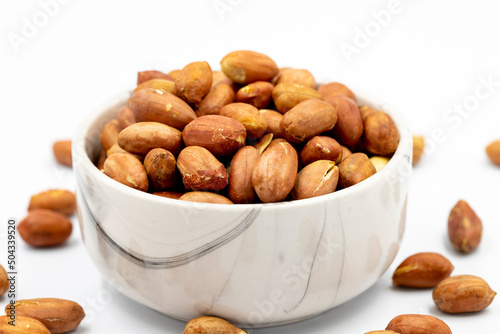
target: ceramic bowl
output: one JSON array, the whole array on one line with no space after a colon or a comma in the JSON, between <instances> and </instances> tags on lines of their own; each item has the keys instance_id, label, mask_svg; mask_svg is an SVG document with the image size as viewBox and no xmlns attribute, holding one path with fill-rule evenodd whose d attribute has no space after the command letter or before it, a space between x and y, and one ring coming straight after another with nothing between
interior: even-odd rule
<instances>
[{"instance_id":1,"label":"ceramic bowl","mask_svg":"<svg viewBox=\"0 0 500 334\"><path fill-rule=\"evenodd\" d=\"M105 279L130 298L168 316L186 321L201 315L216 315L243 327L263 327L295 322L317 315L354 298L373 285L387 269L397 254L405 225L408 178L411 171L412 137L401 116L380 100L356 91L359 103L383 109L393 117L401 136L398 148L390 162L377 174L354 186L328 195L304 200L269 204L231 205L195 203L165 198L138 191L116 182L99 171L93 164L100 151L99 131L103 124L116 116L119 108L127 103L129 93L96 110L80 127L73 141L74 170L77 180L77 197L79 220L85 246L91 258Z\"/></svg>"}]
</instances>

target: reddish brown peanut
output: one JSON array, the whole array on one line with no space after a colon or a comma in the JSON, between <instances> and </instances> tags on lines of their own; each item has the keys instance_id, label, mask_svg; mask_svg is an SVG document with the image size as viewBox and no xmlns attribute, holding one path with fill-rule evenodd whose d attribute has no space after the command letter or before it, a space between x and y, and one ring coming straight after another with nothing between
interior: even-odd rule
<instances>
[{"instance_id":1,"label":"reddish brown peanut","mask_svg":"<svg viewBox=\"0 0 500 334\"><path fill-rule=\"evenodd\" d=\"M294 83L289 82L287 83L282 83L275 86L272 92L273 100L278 111L284 114L297 105L302 102L311 99L316 99L316 100L321 98L320 94L312 88Z\"/></svg>"},{"instance_id":2,"label":"reddish brown peanut","mask_svg":"<svg viewBox=\"0 0 500 334\"><path fill-rule=\"evenodd\" d=\"M71 192L66 190L58 189L52 189L37 194L32 196L29 203L28 211L39 209L46 209L54 211L61 213L65 215L72 215L76 210L76 196Z\"/></svg>"},{"instance_id":3,"label":"reddish brown peanut","mask_svg":"<svg viewBox=\"0 0 500 334\"><path fill-rule=\"evenodd\" d=\"M252 183L257 194L261 201L265 203L282 201L286 198L293 188L297 174L298 168L298 155L294 148L287 141L277 139L278 141L269 145L269 146L259 158L253 170L252 177Z\"/></svg>"},{"instance_id":4,"label":"reddish brown peanut","mask_svg":"<svg viewBox=\"0 0 500 334\"><path fill-rule=\"evenodd\" d=\"M375 174L376 170L375 168L367 156L363 153L353 153L353 154L344 159L339 166L339 171L340 175L339 180L339 186L342 188L346 188L356 184L362 181Z\"/></svg>"},{"instance_id":5,"label":"reddish brown peanut","mask_svg":"<svg viewBox=\"0 0 500 334\"><path fill-rule=\"evenodd\" d=\"M413 149L412 153L413 157L412 164L414 166L420 161L424 152L425 146L425 138L422 136L417 135L413 135Z\"/></svg>"},{"instance_id":6,"label":"reddish brown peanut","mask_svg":"<svg viewBox=\"0 0 500 334\"><path fill-rule=\"evenodd\" d=\"M257 149L251 146L246 146L238 150L231 161L229 177L228 197L236 204L246 204L255 202L256 194L252 182L252 173L255 166L260 155Z\"/></svg>"},{"instance_id":7,"label":"reddish brown peanut","mask_svg":"<svg viewBox=\"0 0 500 334\"><path fill-rule=\"evenodd\" d=\"M181 151L177 159L177 166L182 178L185 188L191 190L203 190L214 191L224 189L228 184L228 174L223 164L216 159L209 150L199 146L188 146Z\"/></svg>"},{"instance_id":8,"label":"reddish brown peanut","mask_svg":"<svg viewBox=\"0 0 500 334\"><path fill-rule=\"evenodd\" d=\"M449 313L454 313L477 312L483 310L491 304L496 294L484 280L479 277L471 275L458 275L447 278L439 283L435 288L432 295L435 304L441 311Z\"/></svg>"},{"instance_id":9,"label":"reddish brown peanut","mask_svg":"<svg viewBox=\"0 0 500 334\"><path fill-rule=\"evenodd\" d=\"M37 209L29 212L27 216L19 222L17 229L22 239L31 246L38 247L50 247L60 245L68 239L72 231L72 222L64 215L57 212L45 209Z\"/></svg>"},{"instance_id":10,"label":"reddish brown peanut","mask_svg":"<svg viewBox=\"0 0 500 334\"><path fill-rule=\"evenodd\" d=\"M309 87L314 89L316 86L316 82L314 77L309 71L304 69L299 69L285 68L280 70L277 79L276 84L285 83L294 83Z\"/></svg>"},{"instance_id":11,"label":"reddish brown peanut","mask_svg":"<svg viewBox=\"0 0 500 334\"><path fill-rule=\"evenodd\" d=\"M405 259L397 268L394 272L392 278L393 284L397 286L417 288L426 288L435 287L440 282L446 278L449 277L454 268L450 261L439 253L424 252L415 254Z\"/></svg>"},{"instance_id":12,"label":"reddish brown peanut","mask_svg":"<svg viewBox=\"0 0 500 334\"><path fill-rule=\"evenodd\" d=\"M209 316L202 316L191 320L187 323L185 328L182 334L204 334L202 333L211 334L247 334L247 332L240 329L234 326L228 322L220 318Z\"/></svg>"},{"instance_id":13,"label":"reddish brown peanut","mask_svg":"<svg viewBox=\"0 0 500 334\"><path fill-rule=\"evenodd\" d=\"M389 330L378 330L374 331L367 332L364 334L399 334L399 333Z\"/></svg>"},{"instance_id":14,"label":"reddish brown peanut","mask_svg":"<svg viewBox=\"0 0 500 334\"><path fill-rule=\"evenodd\" d=\"M304 167L297 175L292 193L292 198L296 200L320 196L334 192L337 186L339 175L338 168L333 161L325 160L317 160Z\"/></svg>"},{"instance_id":15,"label":"reddish brown peanut","mask_svg":"<svg viewBox=\"0 0 500 334\"><path fill-rule=\"evenodd\" d=\"M342 156L342 162L346 158L352 154L352 152L346 147L342 145L341 144Z\"/></svg>"},{"instance_id":16,"label":"reddish brown peanut","mask_svg":"<svg viewBox=\"0 0 500 334\"><path fill-rule=\"evenodd\" d=\"M396 125L390 116L386 113L382 111L375 111L369 115L364 123L363 145L371 153L377 155L385 156L393 154L398 147L400 135Z\"/></svg>"},{"instance_id":17,"label":"reddish brown peanut","mask_svg":"<svg viewBox=\"0 0 500 334\"><path fill-rule=\"evenodd\" d=\"M190 122L196 118L197 116L190 106L184 101L178 97L170 93L157 89L146 88L133 93L129 100L129 106L133 113L137 122L157 122L165 124L175 128L181 130Z\"/></svg>"},{"instance_id":18,"label":"reddish brown peanut","mask_svg":"<svg viewBox=\"0 0 500 334\"><path fill-rule=\"evenodd\" d=\"M271 83L264 81L258 81L250 84L239 89L236 95L236 102L242 102L247 103L252 105L258 109L262 109L267 107L269 105L274 87Z\"/></svg>"},{"instance_id":19,"label":"reddish brown peanut","mask_svg":"<svg viewBox=\"0 0 500 334\"><path fill-rule=\"evenodd\" d=\"M233 88L233 93L235 92L234 87L235 85L231 79L224 74L224 72L220 71L213 71L212 74L212 89L214 89L220 84L225 84Z\"/></svg>"},{"instance_id":20,"label":"reddish brown peanut","mask_svg":"<svg viewBox=\"0 0 500 334\"><path fill-rule=\"evenodd\" d=\"M363 122L365 122L369 115L370 115L377 110L370 107L371 106L360 106L358 107L360 114L361 117Z\"/></svg>"},{"instance_id":21,"label":"reddish brown peanut","mask_svg":"<svg viewBox=\"0 0 500 334\"><path fill-rule=\"evenodd\" d=\"M175 95L177 92L175 87L175 83L173 80L159 79L153 79L146 81L137 86L132 92L136 92L140 90L148 88L157 90L161 90Z\"/></svg>"},{"instance_id":22,"label":"reddish brown peanut","mask_svg":"<svg viewBox=\"0 0 500 334\"><path fill-rule=\"evenodd\" d=\"M342 84L337 82L333 82L325 84L319 86L318 88L318 92L321 96L322 99L327 99L331 97L338 96L344 96L351 99L356 102L356 97L355 95L349 88Z\"/></svg>"},{"instance_id":23,"label":"reddish brown peanut","mask_svg":"<svg viewBox=\"0 0 500 334\"><path fill-rule=\"evenodd\" d=\"M118 114L118 116L119 128L122 130L131 125L137 122L134 115L130 108L127 106L123 106L120 110Z\"/></svg>"},{"instance_id":24,"label":"reddish brown peanut","mask_svg":"<svg viewBox=\"0 0 500 334\"><path fill-rule=\"evenodd\" d=\"M174 69L167 73L171 78L171 80L175 81L179 74L180 74L181 70L182 69Z\"/></svg>"},{"instance_id":25,"label":"reddish brown peanut","mask_svg":"<svg viewBox=\"0 0 500 334\"><path fill-rule=\"evenodd\" d=\"M103 149L106 151L117 142L118 134L119 134L121 130L118 119L113 119L111 120L105 124L101 130L100 137L101 144Z\"/></svg>"},{"instance_id":26,"label":"reddish brown peanut","mask_svg":"<svg viewBox=\"0 0 500 334\"><path fill-rule=\"evenodd\" d=\"M8 276L3 266L1 264L0 266L0 296L4 295L8 290L10 285L10 283L8 279Z\"/></svg>"},{"instance_id":27,"label":"reddish brown peanut","mask_svg":"<svg viewBox=\"0 0 500 334\"><path fill-rule=\"evenodd\" d=\"M500 166L500 140L496 140L488 145L486 148L486 152L488 156L492 163L498 166Z\"/></svg>"},{"instance_id":28,"label":"reddish brown peanut","mask_svg":"<svg viewBox=\"0 0 500 334\"><path fill-rule=\"evenodd\" d=\"M35 319L41 322L53 334L65 333L75 329L85 317L85 313L82 307L77 303L69 300L53 298L37 298L39 299L19 300L14 303L16 316L23 316ZM9 304L5 310L8 315L9 310Z\"/></svg>"},{"instance_id":29,"label":"reddish brown peanut","mask_svg":"<svg viewBox=\"0 0 500 334\"><path fill-rule=\"evenodd\" d=\"M180 72L175 80L175 87L177 95L190 104L198 106L202 100L204 96L208 94L212 86L212 81L213 79L211 67L207 62L203 61L201 62L194 62L187 65Z\"/></svg>"},{"instance_id":30,"label":"reddish brown peanut","mask_svg":"<svg viewBox=\"0 0 500 334\"><path fill-rule=\"evenodd\" d=\"M204 147L216 156L226 156L233 153L245 144L247 134L244 126L239 122L232 118L220 115L206 115L198 118L190 123L182 132L182 138L186 146L197 146Z\"/></svg>"},{"instance_id":31,"label":"reddish brown peanut","mask_svg":"<svg viewBox=\"0 0 500 334\"><path fill-rule=\"evenodd\" d=\"M221 61L221 68L225 75L235 82L242 84L248 84L257 81L271 81L278 73L278 67L274 61L269 57L263 54L256 52L243 50L241 51L233 51L226 55Z\"/></svg>"},{"instance_id":32,"label":"reddish brown peanut","mask_svg":"<svg viewBox=\"0 0 500 334\"><path fill-rule=\"evenodd\" d=\"M482 223L480 219L472 208L468 204L465 200L460 200L450 212L448 220L448 236L453 247L457 250L464 253L469 253L478 247L482 237L482 229L483 231Z\"/></svg>"},{"instance_id":33,"label":"reddish brown peanut","mask_svg":"<svg viewBox=\"0 0 500 334\"><path fill-rule=\"evenodd\" d=\"M334 162L338 165L342 160L342 149L340 144L334 139L330 137L324 136L315 136L308 141L300 151L300 160L303 165L307 165L315 161L320 160L330 160Z\"/></svg>"},{"instance_id":34,"label":"reddish brown peanut","mask_svg":"<svg viewBox=\"0 0 500 334\"><path fill-rule=\"evenodd\" d=\"M144 160L144 166L147 173L150 185L155 189L159 190L169 188L175 186L176 172L176 160L173 154L167 150L161 148L157 148L150 151L146 156Z\"/></svg>"},{"instance_id":35,"label":"reddish brown peanut","mask_svg":"<svg viewBox=\"0 0 500 334\"><path fill-rule=\"evenodd\" d=\"M53 153L55 158L57 162L63 165L70 167L72 167L72 154L71 150L72 142L71 140L63 140L61 141L56 141L53 145Z\"/></svg>"},{"instance_id":36,"label":"reddish brown peanut","mask_svg":"<svg viewBox=\"0 0 500 334\"><path fill-rule=\"evenodd\" d=\"M330 104L324 101L315 99L309 99L298 104L286 113L280 123L280 130L284 137L291 142L296 143L301 143L321 133L332 129L335 125L337 121L337 114Z\"/></svg>"},{"instance_id":37,"label":"reddish brown peanut","mask_svg":"<svg viewBox=\"0 0 500 334\"><path fill-rule=\"evenodd\" d=\"M155 148L162 148L176 154L180 151L182 140L180 131L170 126L156 122L139 122L128 127L121 131L118 137L118 143L120 147L130 153L144 156L151 150Z\"/></svg>"},{"instance_id":38,"label":"reddish brown peanut","mask_svg":"<svg viewBox=\"0 0 500 334\"><path fill-rule=\"evenodd\" d=\"M95 164L96 164L97 169L100 169L98 170L103 171L104 167L104 163L107 158L107 155L105 150L101 149L100 153L99 151L99 156L98 156Z\"/></svg>"},{"instance_id":39,"label":"reddish brown peanut","mask_svg":"<svg viewBox=\"0 0 500 334\"><path fill-rule=\"evenodd\" d=\"M139 85L144 82L154 79L158 79L173 80L173 78L168 74L166 74L162 72L154 70L150 70L146 71L138 72L137 79L137 85Z\"/></svg>"},{"instance_id":40,"label":"reddish brown peanut","mask_svg":"<svg viewBox=\"0 0 500 334\"><path fill-rule=\"evenodd\" d=\"M253 106L249 104L243 103L232 103L225 106L221 109L219 113L220 115L232 118L238 121L245 127L247 135L251 138L255 138L254 139L262 137L266 131L268 126L266 119L259 113L258 109Z\"/></svg>"},{"instance_id":41,"label":"reddish brown peanut","mask_svg":"<svg viewBox=\"0 0 500 334\"><path fill-rule=\"evenodd\" d=\"M235 204L231 200L227 198L222 195L210 192L204 191L190 191L192 192L187 192L180 196L179 200L194 202L208 203L219 204Z\"/></svg>"},{"instance_id":42,"label":"reddish brown peanut","mask_svg":"<svg viewBox=\"0 0 500 334\"><path fill-rule=\"evenodd\" d=\"M132 155L139 159L141 161L145 160L144 159L144 156L138 155L133 154L121 148L118 143L115 143L110 149L106 151L106 157L108 157L114 154L119 153L131 154Z\"/></svg>"},{"instance_id":43,"label":"reddish brown peanut","mask_svg":"<svg viewBox=\"0 0 500 334\"><path fill-rule=\"evenodd\" d=\"M322 99L329 103L330 103L337 112L338 118L337 122L333 130L333 134L334 138L347 147L352 148L359 142L363 133L363 125L358 108L354 101L341 95Z\"/></svg>"},{"instance_id":44,"label":"reddish brown peanut","mask_svg":"<svg viewBox=\"0 0 500 334\"><path fill-rule=\"evenodd\" d=\"M42 323L35 319L23 316L17 316L17 314L15 318L14 327L12 324L12 320L10 316L4 315L6 316L0 316L0 333L4 334L52 334Z\"/></svg>"},{"instance_id":45,"label":"reddish brown peanut","mask_svg":"<svg viewBox=\"0 0 500 334\"><path fill-rule=\"evenodd\" d=\"M233 102L235 95L233 89L229 85L222 83L211 90L206 97L202 100L196 113L198 116L209 115L215 115L219 114L220 110L226 105Z\"/></svg>"},{"instance_id":46,"label":"reddish brown peanut","mask_svg":"<svg viewBox=\"0 0 500 334\"><path fill-rule=\"evenodd\" d=\"M104 164L104 173L116 181L125 185L141 191L147 191L149 187L149 183L146 171L140 160L130 154L116 153L107 158Z\"/></svg>"},{"instance_id":47,"label":"reddish brown peanut","mask_svg":"<svg viewBox=\"0 0 500 334\"><path fill-rule=\"evenodd\" d=\"M272 133L274 137L274 138L278 138L283 137L281 133L280 124L280 123L283 118L283 114L280 113L276 111L267 109L262 109L258 111L266 120L268 124L268 129L267 127L266 133Z\"/></svg>"},{"instance_id":48,"label":"reddish brown peanut","mask_svg":"<svg viewBox=\"0 0 500 334\"><path fill-rule=\"evenodd\" d=\"M158 191L156 192L152 192L152 194L157 196L174 199L179 199L183 194L184 193L173 191Z\"/></svg>"},{"instance_id":49,"label":"reddish brown peanut","mask_svg":"<svg viewBox=\"0 0 500 334\"><path fill-rule=\"evenodd\" d=\"M415 314L404 314L393 318L387 326L385 330L391 330L397 333L402 334L452 334L451 330L447 324L441 320L435 317L429 315Z\"/></svg>"}]
</instances>

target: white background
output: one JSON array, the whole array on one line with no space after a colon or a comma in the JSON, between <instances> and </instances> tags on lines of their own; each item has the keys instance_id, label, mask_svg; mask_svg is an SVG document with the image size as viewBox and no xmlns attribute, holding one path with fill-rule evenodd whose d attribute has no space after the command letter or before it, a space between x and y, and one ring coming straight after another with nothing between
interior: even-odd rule
<instances>
[{"instance_id":1,"label":"white background","mask_svg":"<svg viewBox=\"0 0 500 334\"><path fill-rule=\"evenodd\" d=\"M433 304L430 290L404 290L391 287L391 273L403 259L416 252L435 251L448 257L455 267L454 274L473 274L483 277L495 290L500 291L500 272L498 261L500 250L500 170L488 161L484 149L489 142L500 137L500 33L499 6L491 0L461 1L400 1L382 28L373 15L391 7L389 0L365 1L273 1L267 0L133 1L64 1L44 23L43 5L36 1L12 1L0 0L0 124L1 154L0 211L2 244L0 262L4 263L6 222L9 217L23 218L30 195L49 188L75 189L72 171L55 163L50 149L56 139L70 138L83 118L93 109L134 86L137 70L156 69L166 71L182 67L191 61L206 60L217 70L221 58L230 51L240 49L256 50L270 55L279 65L310 69L319 81L332 80L354 85L384 99L403 114L414 132L424 134L433 144L412 176L405 236L396 260L379 282L361 296L316 318L291 325L251 331L257 333L360 333L383 328L394 316L404 313L422 313L437 316L449 324L455 334L492 333L500 313L500 301L496 299L489 308L477 314L449 315L441 313ZM87 256L79 234L78 221L74 216L74 233L64 246L51 249L32 249L19 239L19 298L56 297L74 300L83 305L88 315L75 333L181 333L185 324L154 312L113 291L101 278ZM448 244L446 232L448 212L460 198L466 199L482 219L485 232L480 247L470 255L457 254ZM37 31L24 31L26 39L16 46L10 42L14 35L22 36L27 21L38 24ZM348 44L357 47L356 53L346 56L341 47ZM372 37L363 39L358 31L367 29ZM213 6L226 3L226 12L219 11ZM493 85L485 87L481 80L491 80ZM454 106L462 107L464 113L458 114ZM2 306L9 301L0 296Z\"/></svg>"}]
</instances>

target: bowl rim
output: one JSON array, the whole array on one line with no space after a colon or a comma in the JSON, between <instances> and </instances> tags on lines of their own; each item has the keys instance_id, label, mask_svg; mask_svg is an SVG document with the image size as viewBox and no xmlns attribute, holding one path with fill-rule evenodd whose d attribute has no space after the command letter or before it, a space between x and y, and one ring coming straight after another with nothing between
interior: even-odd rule
<instances>
[{"instance_id":1,"label":"bowl rim","mask_svg":"<svg viewBox=\"0 0 500 334\"><path fill-rule=\"evenodd\" d=\"M87 135L95 128L98 120L113 109L117 110L126 103L132 91L125 92L96 108L85 117L75 133L72 145L72 157L74 162L75 174L80 167L97 182L116 191L140 201L151 201L161 205L169 204L189 208L202 208L205 210L217 212L224 211L244 211L254 208L271 209L269 208L285 209L291 205L295 207L312 206L344 197L353 196L357 193L365 191L374 184L390 180L392 176L396 175L407 179L411 174L412 169L411 162L412 158L411 149L412 135L402 115L389 104L378 98L354 87L350 86L356 94L358 105L368 105L383 110L391 116L395 123L400 134L400 140L396 151L383 169L362 182L347 188L328 194L306 199L267 203L237 204L233 205L184 201L159 196L137 190L122 184L108 177L94 165L87 153L87 145L93 145ZM408 170L397 170L406 165Z\"/></svg>"}]
</instances>

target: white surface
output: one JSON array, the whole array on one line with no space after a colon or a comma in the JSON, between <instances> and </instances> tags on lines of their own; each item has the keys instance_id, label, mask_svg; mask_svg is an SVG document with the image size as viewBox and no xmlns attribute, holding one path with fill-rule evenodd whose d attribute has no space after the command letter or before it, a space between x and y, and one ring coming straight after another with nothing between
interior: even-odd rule
<instances>
[{"instance_id":1,"label":"white surface","mask_svg":"<svg viewBox=\"0 0 500 334\"><path fill-rule=\"evenodd\" d=\"M16 2L0 0L0 81L1 113L0 132L2 147L0 207L2 226L1 262L5 262L5 225L8 217L23 218L30 195L48 188L74 188L73 172L54 163L51 153L53 140L71 137L82 118L92 109L134 85L136 70L155 69L168 71L196 60L207 60L214 68L227 52L237 49L251 49L269 54L279 65L309 68L320 82L327 78L358 86L389 101L403 113L415 132L445 137L415 170L411 182L406 234L395 262L377 284L360 297L321 316L298 324L252 331L256 333L359 333L382 328L395 316L404 313L424 313L437 316L449 324L454 334L492 331L500 312L498 299L484 312L467 315L446 315L434 308L430 290L405 290L392 288L390 278L393 270L406 256L422 251L436 251L448 257L455 266L454 274L473 274L483 277L496 291L500 291L500 270L498 264L500 230L498 207L500 192L500 170L489 163L483 149L489 142L500 137L500 83L489 93L483 88L476 92L481 79L491 76L493 81L500 82L500 24L497 4L488 0L471 1L401 1L398 12L378 34L348 62L340 48L343 42L353 44L357 29L363 29L374 21L371 12L388 8L390 1L329 2L323 1L255 1L234 0L183 2L152 1L123 3L119 1L66 1L41 29L15 52L8 39L9 33L20 34L26 19L31 21L43 9L38 2ZM181 333L185 323L170 319L135 303L116 293L103 282L84 250L75 218L75 228L70 242L60 248L45 250L31 249L19 240L19 292L21 298L57 297L75 300L84 306L88 316L75 333L116 333L120 332ZM464 256L453 251L447 242L446 224L449 211L459 198L466 199L484 221L484 238L476 252ZM478 105L466 114L449 113L457 105L473 101L474 94L482 94ZM220 2L233 4L232 9L219 16L213 5Z\"/></svg>"}]
</instances>

